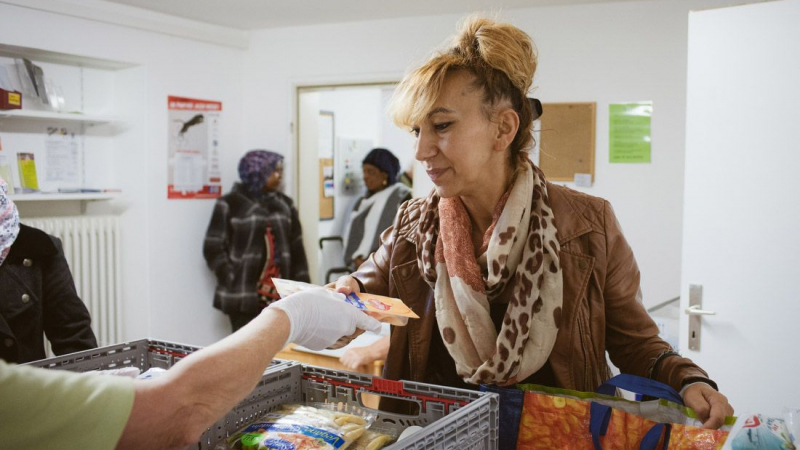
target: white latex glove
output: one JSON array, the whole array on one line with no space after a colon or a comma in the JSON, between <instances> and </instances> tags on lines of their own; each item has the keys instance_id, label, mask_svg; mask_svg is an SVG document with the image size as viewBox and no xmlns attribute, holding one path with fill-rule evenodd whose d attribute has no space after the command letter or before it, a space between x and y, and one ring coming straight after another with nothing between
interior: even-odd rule
<instances>
[{"instance_id":1,"label":"white latex glove","mask_svg":"<svg viewBox=\"0 0 800 450\"><path fill-rule=\"evenodd\" d=\"M285 312L290 322L290 333L287 343L294 343L315 350L321 350L329 347L342 337L353 334L357 328L368 331L378 332L381 328L381 323L344 301L344 294L332 292L323 288L315 288L293 294L281 300L272 303L268 308L278 308Z\"/></svg>"}]
</instances>

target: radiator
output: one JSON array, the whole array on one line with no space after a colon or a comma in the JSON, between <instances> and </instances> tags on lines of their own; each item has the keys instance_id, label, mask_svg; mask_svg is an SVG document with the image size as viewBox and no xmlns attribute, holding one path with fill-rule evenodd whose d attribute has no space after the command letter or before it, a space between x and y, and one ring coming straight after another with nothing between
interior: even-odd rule
<instances>
[{"instance_id":1,"label":"radiator","mask_svg":"<svg viewBox=\"0 0 800 450\"><path fill-rule=\"evenodd\" d=\"M61 239L65 255L74 279L78 294L86 305L92 317L92 327L100 347L119 343L121 339L121 316L120 235L119 218L114 216L80 216L78 217L65 217L22 219L24 224L40 229Z\"/></svg>"}]
</instances>

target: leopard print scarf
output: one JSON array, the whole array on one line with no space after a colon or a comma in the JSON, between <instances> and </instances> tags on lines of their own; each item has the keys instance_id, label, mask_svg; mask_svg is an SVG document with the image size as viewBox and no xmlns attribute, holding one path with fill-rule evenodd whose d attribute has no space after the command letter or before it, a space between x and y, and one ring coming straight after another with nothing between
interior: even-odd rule
<instances>
[{"instance_id":1,"label":"leopard print scarf","mask_svg":"<svg viewBox=\"0 0 800 450\"><path fill-rule=\"evenodd\" d=\"M482 274L473 250L470 219L459 197L441 199L434 190L423 204L418 231L418 264L426 282L433 288L438 326L447 349L455 361L458 374L468 383L510 385L525 379L540 369L547 360L554 345L560 320L563 294L563 281L553 213L550 206L544 174L533 164L519 174L508 195L507 203L495 217L494 227L489 230L488 246L484 243L487 273ZM499 335L490 316L490 302L495 300L508 287L514 290Z\"/></svg>"}]
</instances>

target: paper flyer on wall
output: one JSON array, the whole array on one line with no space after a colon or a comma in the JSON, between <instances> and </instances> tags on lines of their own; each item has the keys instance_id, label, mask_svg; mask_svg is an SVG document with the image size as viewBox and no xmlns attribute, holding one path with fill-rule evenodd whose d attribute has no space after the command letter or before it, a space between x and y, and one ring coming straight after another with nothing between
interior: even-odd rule
<instances>
[{"instance_id":1,"label":"paper flyer on wall","mask_svg":"<svg viewBox=\"0 0 800 450\"><path fill-rule=\"evenodd\" d=\"M49 128L47 137L45 143L45 163L46 161L45 180L49 183L55 184L61 189L81 189L80 164L80 154L78 141L75 137L75 133L63 128L58 129L54 128Z\"/></svg>"},{"instance_id":2,"label":"paper flyer on wall","mask_svg":"<svg viewBox=\"0 0 800 450\"><path fill-rule=\"evenodd\" d=\"M169 153L168 158L168 199L199 199L220 197L222 192L219 147L219 133L222 110L222 102L169 96L168 101Z\"/></svg>"},{"instance_id":3,"label":"paper flyer on wall","mask_svg":"<svg viewBox=\"0 0 800 450\"><path fill-rule=\"evenodd\" d=\"M409 318L417 319L420 317L407 306L400 299L377 295L364 293L358 293L352 292L343 300L359 309L372 313L378 320L398 326L405 326ZM305 290L320 287L312 284L277 278L271 278L279 294L283 297ZM336 291L329 288L330 293Z\"/></svg>"}]
</instances>

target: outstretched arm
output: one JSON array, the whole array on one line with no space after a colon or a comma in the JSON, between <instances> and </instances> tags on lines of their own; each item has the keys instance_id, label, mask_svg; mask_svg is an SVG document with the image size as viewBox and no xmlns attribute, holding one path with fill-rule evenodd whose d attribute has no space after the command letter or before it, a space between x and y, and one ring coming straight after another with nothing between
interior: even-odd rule
<instances>
[{"instance_id":1,"label":"outstretched arm","mask_svg":"<svg viewBox=\"0 0 800 450\"><path fill-rule=\"evenodd\" d=\"M205 429L230 410L256 386L274 356L289 341L312 348L325 348L342 336L353 333L356 329L380 330L380 323L345 302L329 298L328 291L320 289L301 292L273 304L242 329L221 341L190 355L178 363L163 376L154 380L137 382L132 412L117 448L122 449L140 449L183 448L196 442Z\"/></svg>"}]
</instances>

